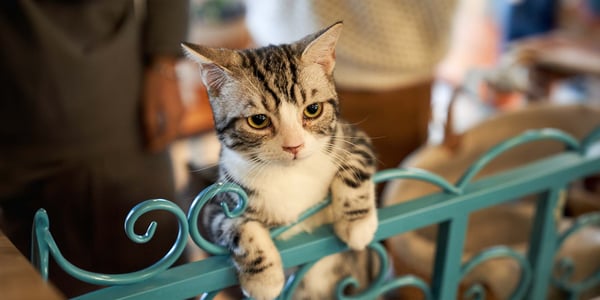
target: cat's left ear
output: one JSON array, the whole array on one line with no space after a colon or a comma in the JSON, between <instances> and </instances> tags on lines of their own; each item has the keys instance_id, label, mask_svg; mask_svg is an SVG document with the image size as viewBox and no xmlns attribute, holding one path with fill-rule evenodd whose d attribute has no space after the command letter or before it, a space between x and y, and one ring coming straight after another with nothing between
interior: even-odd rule
<instances>
[{"instance_id":1,"label":"cat's left ear","mask_svg":"<svg viewBox=\"0 0 600 300\"><path fill-rule=\"evenodd\" d=\"M203 82L210 92L216 92L218 93L223 84L228 80L230 71L225 66L231 56L230 50L224 49L218 49L187 43L181 43L182 46L186 55L200 65L201 75Z\"/></svg>"},{"instance_id":2,"label":"cat's left ear","mask_svg":"<svg viewBox=\"0 0 600 300\"><path fill-rule=\"evenodd\" d=\"M303 61L310 63L316 63L322 66L326 74L332 74L335 64L335 47L344 24L340 21L316 33L305 38L303 41L309 41L303 52L301 57Z\"/></svg>"}]
</instances>

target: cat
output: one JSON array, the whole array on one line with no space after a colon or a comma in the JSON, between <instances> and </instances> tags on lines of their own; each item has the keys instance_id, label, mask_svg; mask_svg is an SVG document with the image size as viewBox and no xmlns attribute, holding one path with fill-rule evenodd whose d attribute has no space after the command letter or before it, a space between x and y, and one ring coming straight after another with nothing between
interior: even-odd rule
<instances>
[{"instance_id":1,"label":"cat","mask_svg":"<svg viewBox=\"0 0 600 300\"><path fill-rule=\"evenodd\" d=\"M335 47L343 26L341 21L293 43L245 50L216 49L182 42L185 54L200 65L200 74L208 92L218 138L222 146L219 164L220 181L237 183L248 194L248 207L240 218L227 218L219 204L223 201L233 208L236 198L230 194L219 194L203 211L202 219L211 240L229 248L238 273L241 288L246 295L258 300L276 298L283 289L285 278L281 258L269 234L269 229L294 223L302 212L322 201L331 193L333 202L325 209L288 230L281 238L287 238L301 231L308 231L322 224L331 223L337 236L355 251L329 256L318 262L309 272L301 283L294 298L331 299L337 281L343 276L353 275L358 278L370 277L364 266L354 267L347 261L366 261L364 248L372 241L378 223L376 211L375 186L371 179L376 169L376 159L369 137L353 125L340 120L340 110L333 77L335 62Z\"/></svg>"}]
</instances>

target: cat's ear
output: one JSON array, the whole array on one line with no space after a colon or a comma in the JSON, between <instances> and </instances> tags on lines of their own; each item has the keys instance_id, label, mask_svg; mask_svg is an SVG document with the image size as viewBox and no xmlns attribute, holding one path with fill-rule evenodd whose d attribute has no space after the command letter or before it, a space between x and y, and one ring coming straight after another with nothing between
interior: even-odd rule
<instances>
[{"instance_id":1,"label":"cat's ear","mask_svg":"<svg viewBox=\"0 0 600 300\"><path fill-rule=\"evenodd\" d=\"M312 35L306 37L301 42L307 43L307 45L304 49L301 57L303 61L310 63L316 63L322 66L326 73L327 74L332 74L335 64L335 47L344 24L340 21Z\"/></svg>"},{"instance_id":2,"label":"cat's ear","mask_svg":"<svg viewBox=\"0 0 600 300\"><path fill-rule=\"evenodd\" d=\"M230 50L224 49L216 49L199 45L184 42L181 44L187 57L198 63L200 66L202 80L206 87L211 91L218 92L224 83L228 80L230 71L225 66L227 59L227 57L231 55Z\"/></svg>"}]
</instances>

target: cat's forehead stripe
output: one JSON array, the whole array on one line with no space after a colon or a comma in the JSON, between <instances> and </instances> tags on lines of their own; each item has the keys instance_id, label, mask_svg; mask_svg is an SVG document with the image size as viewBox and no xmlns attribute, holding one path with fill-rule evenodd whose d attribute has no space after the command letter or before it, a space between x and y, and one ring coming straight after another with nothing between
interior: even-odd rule
<instances>
[{"instance_id":1,"label":"cat's forehead stripe","mask_svg":"<svg viewBox=\"0 0 600 300\"><path fill-rule=\"evenodd\" d=\"M273 112L277 109L278 103L278 99L275 93L271 90L267 88L266 83L267 77L266 72L262 70L259 63L256 61L260 60L260 59L255 52L250 50L245 50L247 51L241 52L242 60L244 64L244 68L252 71L252 75L262 84L264 89L269 93L271 97L267 97L265 96L261 97L261 103L264 109L268 111Z\"/></svg>"},{"instance_id":2,"label":"cat's forehead stripe","mask_svg":"<svg viewBox=\"0 0 600 300\"><path fill-rule=\"evenodd\" d=\"M286 56L286 61L290 62L289 63L290 72L291 78L291 80L295 85L298 81L298 70L296 64L296 56L291 46L289 45L285 45L281 47L281 51L283 51Z\"/></svg>"},{"instance_id":3,"label":"cat's forehead stripe","mask_svg":"<svg viewBox=\"0 0 600 300\"><path fill-rule=\"evenodd\" d=\"M283 45L281 46L272 46L251 50L247 50L240 52L242 57L242 62L256 79L261 83L265 95L261 100L264 107L269 111L274 112L280 106L282 101L303 105L306 101L306 92L302 86L298 81L299 75L299 71L297 66L298 60L297 55L291 45Z\"/></svg>"},{"instance_id":4,"label":"cat's forehead stripe","mask_svg":"<svg viewBox=\"0 0 600 300\"><path fill-rule=\"evenodd\" d=\"M303 106L306 102L307 98L305 90L301 85L297 85L301 95L301 99L303 100L302 104Z\"/></svg>"},{"instance_id":5,"label":"cat's forehead stripe","mask_svg":"<svg viewBox=\"0 0 600 300\"><path fill-rule=\"evenodd\" d=\"M258 49L257 52L262 58L260 67L264 68L267 76L265 81L263 82L266 90L275 98L276 104L279 108L281 100L288 98L286 94L288 90L287 87L289 80L286 75L289 73L288 68L285 63L280 51L277 51L275 47L270 47L266 48Z\"/></svg>"},{"instance_id":6,"label":"cat's forehead stripe","mask_svg":"<svg viewBox=\"0 0 600 300\"><path fill-rule=\"evenodd\" d=\"M264 64L259 63L265 59L261 52L255 51L247 51L243 52L247 57L252 70L253 70L253 74L263 86L263 89L271 96L263 98L263 104L268 111L274 111L279 105L280 100L276 93L269 85L268 74L268 70L264 69L263 70ZM268 98L270 98L274 101L273 106L270 102Z\"/></svg>"},{"instance_id":7,"label":"cat's forehead stripe","mask_svg":"<svg viewBox=\"0 0 600 300\"><path fill-rule=\"evenodd\" d=\"M275 48L277 51L273 53L279 54L278 57L274 57L274 60L280 64L276 69L280 70L280 72L274 74L277 82L277 85L280 89L281 93L287 95L286 100L296 105L297 101L296 96L294 92L294 86L297 85L295 73L295 66L294 57L289 55L289 52L285 50L286 46L282 46Z\"/></svg>"}]
</instances>

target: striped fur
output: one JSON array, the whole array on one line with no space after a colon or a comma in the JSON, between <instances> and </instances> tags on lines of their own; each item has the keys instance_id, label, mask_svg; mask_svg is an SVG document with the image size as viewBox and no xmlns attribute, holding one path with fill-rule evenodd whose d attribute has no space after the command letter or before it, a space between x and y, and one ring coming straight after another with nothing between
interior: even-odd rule
<instances>
[{"instance_id":1,"label":"striped fur","mask_svg":"<svg viewBox=\"0 0 600 300\"><path fill-rule=\"evenodd\" d=\"M333 82L334 48L343 24L337 23L332 26L292 44L237 51L224 49L215 49L184 43L188 55L199 63L203 80L208 89L215 120L215 127L222 146L220 164L220 180L234 182L243 187L249 196L248 208L241 218L229 219L224 215L219 203L226 202L232 209L237 200L234 195L222 194L204 209L203 224L207 229L212 240L231 249L243 291L255 299L273 299L280 293L284 283L284 273L280 256L267 230L274 227L294 223L302 212L324 199L328 193L332 193L332 206L290 229L282 238L287 238L301 231L307 231L326 223L333 223L336 234L357 252L351 254L335 255L317 263L311 273L321 275L306 277L298 294L311 299L331 299L335 283L342 277L358 271L357 278L368 278L365 265L348 268L348 262L342 267L343 255L357 255L363 258L354 261L366 261L367 251L362 251L372 239L377 226L374 186L371 180L376 162L370 140L363 132L339 118L339 103ZM326 278L322 274L333 274Z\"/></svg>"}]
</instances>

